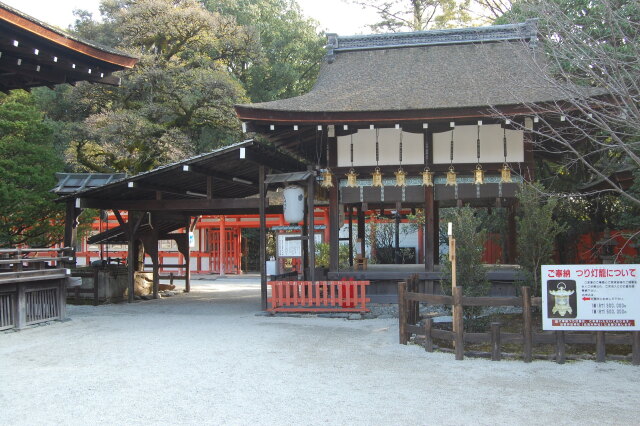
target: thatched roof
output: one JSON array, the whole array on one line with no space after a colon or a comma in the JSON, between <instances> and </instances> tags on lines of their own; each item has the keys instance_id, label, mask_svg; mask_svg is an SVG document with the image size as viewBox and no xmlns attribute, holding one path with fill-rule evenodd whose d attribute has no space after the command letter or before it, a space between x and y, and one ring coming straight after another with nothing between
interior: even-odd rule
<instances>
[{"instance_id":1,"label":"thatched roof","mask_svg":"<svg viewBox=\"0 0 640 426\"><path fill-rule=\"evenodd\" d=\"M241 119L274 119L312 113L342 113L418 111L491 107L558 100L558 91L539 78L537 58L540 54L536 48L537 32L534 20L522 24L394 34L340 37L329 34L329 49L326 62L322 66L317 82L309 93L293 98L254 104L238 105L236 109Z\"/></svg>"}]
</instances>

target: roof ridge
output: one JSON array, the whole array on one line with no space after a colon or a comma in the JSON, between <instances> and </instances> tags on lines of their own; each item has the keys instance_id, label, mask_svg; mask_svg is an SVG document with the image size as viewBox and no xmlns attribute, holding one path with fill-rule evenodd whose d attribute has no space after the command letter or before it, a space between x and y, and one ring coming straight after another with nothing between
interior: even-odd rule
<instances>
[{"instance_id":1,"label":"roof ridge","mask_svg":"<svg viewBox=\"0 0 640 426\"><path fill-rule=\"evenodd\" d=\"M522 23L476 27L394 33L360 35L340 36L335 33L328 33L327 54L328 63L333 62L336 53L348 51L381 49L435 45L472 43L517 40L528 40L532 48L536 46L537 40L537 19L529 19Z\"/></svg>"}]
</instances>

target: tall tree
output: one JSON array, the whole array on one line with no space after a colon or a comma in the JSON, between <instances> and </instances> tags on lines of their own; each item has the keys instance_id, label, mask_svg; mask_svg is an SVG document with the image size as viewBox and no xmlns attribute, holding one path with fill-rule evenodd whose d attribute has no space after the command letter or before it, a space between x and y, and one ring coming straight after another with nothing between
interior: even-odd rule
<instances>
[{"instance_id":1,"label":"tall tree","mask_svg":"<svg viewBox=\"0 0 640 426\"><path fill-rule=\"evenodd\" d=\"M103 31L101 40L138 56L140 60L135 68L122 73L122 86L118 88L81 84L64 96L70 100L71 115L75 122L68 126L72 140L67 157L85 170L140 172L177 159L237 140L240 136L239 125L233 109L233 104L246 101L245 92L241 84L229 70L230 61L253 61L257 56L257 39L252 32L237 24L235 18L208 11L197 0L104 0L101 7L103 22L98 24L85 14L80 14L75 27L80 36L94 36Z\"/></svg>"},{"instance_id":2,"label":"tall tree","mask_svg":"<svg viewBox=\"0 0 640 426\"><path fill-rule=\"evenodd\" d=\"M222 15L235 17L237 23L253 34L259 41L257 48L258 56L233 58L226 62L233 73L243 84L252 102L260 102L292 97L307 92L315 82L324 52L323 46L326 40L323 35L318 33L317 22L303 16L299 6L295 0L204 0L207 9Z\"/></svg>"},{"instance_id":3,"label":"tall tree","mask_svg":"<svg viewBox=\"0 0 640 426\"><path fill-rule=\"evenodd\" d=\"M38 110L30 94L17 91L9 95L0 95L0 177L0 247L27 244L33 247L47 247L60 240L61 232L62 206L52 202L55 197L49 190L55 186L55 172L61 170L63 166L62 159L56 156L51 142L53 130Z\"/></svg>"},{"instance_id":4,"label":"tall tree","mask_svg":"<svg viewBox=\"0 0 640 426\"><path fill-rule=\"evenodd\" d=\"M549 190L566 195L571 201L561 203L568 213L572 212L578 217L568 222L583 223L584 209L589 208L599 222L590 224L600 231L605 226L640 227L640 197L640 151L637 144L640 139L640 25L640 2L623 0L522 0L514 4L511 11L499 19L498 23L520 22L527 18L538 18L541 61L531 72L539 77L540 85L549 88L566 101L543 105L530 105L532 114L539 115L540 122L533 130L537 144L536 148L546 159L541 165L538 176ZM625 179L619 178L626 174L634 175L634 185L628 185ZM615 218L621 219L616 226Z\"/></svg>"},{"instance_id":5,"label":"tall tree","mask_svg":"<svg viewBox=\"0 0 640 426\"><path fill-rule=\"evenodd\" d=\"M359 5L365 8L374 10L380 16L380 21L371 25L370 28L375 32L420 31L437 28L449 28L470 25L471 19L469 12L471 0L351 0L351 3Z\"/></svg>"}]
</instances>

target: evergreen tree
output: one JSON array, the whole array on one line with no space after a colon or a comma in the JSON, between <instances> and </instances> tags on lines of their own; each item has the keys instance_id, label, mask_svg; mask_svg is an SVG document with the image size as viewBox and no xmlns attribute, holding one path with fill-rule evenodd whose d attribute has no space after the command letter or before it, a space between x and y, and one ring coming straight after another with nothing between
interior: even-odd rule
<instances>
[{"instance_id":1,"label":"evergreen tree","mask_svg":"<svg viewBox=\"0 0 640 426\"><path fill-rule=\"evenodd\" d=\"M52 243L60 241L62 230L60 224L63 217L63 206L53 202L55 195L49 191L56 185L55 172L62 170L63 162L55 153L52 142L52 128L43 118L32 99L31 95L20 91L16 91L9 95L1 95L0 100L0 177L0 247L9 247L21 244L26 244L33 247L49 247Z\"/></svg>"}]
</instances>

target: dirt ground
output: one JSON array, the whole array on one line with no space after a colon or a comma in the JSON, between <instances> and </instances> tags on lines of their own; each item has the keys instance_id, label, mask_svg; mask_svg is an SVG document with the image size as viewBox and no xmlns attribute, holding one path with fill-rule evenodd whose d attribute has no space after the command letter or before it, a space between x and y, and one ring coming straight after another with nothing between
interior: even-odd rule
<instances>
[{"instance_id":1,"label":"dirt ground","mask_svg":"<svg viewBox=\"0 0 640 426\"><path fill-rule=\"evenodd\" d=\"M259 311L259 286L256 278L212 280L195 280L191 294L138 303L100 306L69 306L70 321L32 328L16 333L0 333L0 425L93 424L357 424L368 425L445 424L637 424L639 416L640 368L617 362L599 364L590 361L572 362L562 365L540 360L527 365L519 361L492 362L481 358L455 361L452 354L426 353L420 346L398 344L397 319L352 320L323 318L275 318L254 315Z\"/></svg>"}]
</instances>

